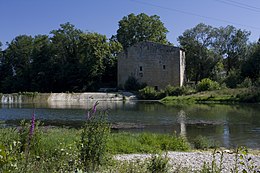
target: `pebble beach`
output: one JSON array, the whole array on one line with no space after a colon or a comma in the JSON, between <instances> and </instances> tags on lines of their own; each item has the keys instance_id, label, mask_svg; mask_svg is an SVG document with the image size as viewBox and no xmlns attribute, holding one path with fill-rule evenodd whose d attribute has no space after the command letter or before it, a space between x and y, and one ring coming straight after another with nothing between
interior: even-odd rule
<instances>
[{"instance_id":1,"label":"pebble beach","mask_svg":"<svg viewBox=\"0 0 260 173\"><path fill-rule=\"evenodd\" d=\"M221 156L222 158L222 162L221 171L223 173L228 173L233 172L231 171L235 169L236 158L236 154L227 152L224 152L222 156L221 152L216 152L214 156L212 152L206 151L201 151L203 152L197 151L199 152L169 152L168 151L167 156L169 159L169 163L171 172L175 172L178 170L188 170L188 172L195 172L202 169L204 163L211 165L212 165L212 161L215 160L215 162L218 168L220 167ZM239 157L241 155L238 155L237 159L238 159L237 163L238 172L242 172L244 168L246 170L248 171L246 172L251 172L250 168L247 167L251 166L255 166L252 169L256 171L256 172L260 172L260 155L255 155L249 154L243 156L243 159ZM121 155L116 155L115 158L116 160L125 161L145 160L151 158L152 154L125 154ZM244 165L238 162L241 162L241 161L246 164Z\"/></svg>"}]
</instances>

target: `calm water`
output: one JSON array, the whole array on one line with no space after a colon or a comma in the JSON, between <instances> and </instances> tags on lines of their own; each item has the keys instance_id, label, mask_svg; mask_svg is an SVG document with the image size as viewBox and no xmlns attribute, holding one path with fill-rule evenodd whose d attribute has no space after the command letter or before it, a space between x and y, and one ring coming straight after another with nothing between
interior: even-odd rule
<instances>
[{"instance_id":1,"label":"calm water","mask_svg":"<svg viewBox=\"0 0 260 173\"><path fill-rule=\"evenodd\" d=\"M206 136L220 142L221 146L230 147L234 147L238 145L245 145L252 148L256 148L260 149L260 104L234 105L193 105L171 106L166 106L156 102L140 102L99 102L98 110L108 110L109 114L109 121L116 125L117 130L134 132L147 131L162 133L176 133L185 136L189 141L198 135ZM90 102L82 104L71 104L59 102L51 105L43 104L24 104L0 105L0 126L14 126L18 125L20 120L25 119L30 119L34 108L35 110L36 118L42 120L46 125L69 126L80 127L85 119L86 108L90 108L93 103Z\"/></svg>"}]
</instances>

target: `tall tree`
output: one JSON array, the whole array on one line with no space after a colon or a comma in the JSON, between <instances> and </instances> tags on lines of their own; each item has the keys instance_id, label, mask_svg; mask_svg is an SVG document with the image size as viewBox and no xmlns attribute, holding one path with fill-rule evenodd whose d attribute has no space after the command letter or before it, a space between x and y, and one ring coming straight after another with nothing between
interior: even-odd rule
<instances>
[{"instance_id":1,"label":"tall tree","mask_svg":"<svg viewBox=\"0 0 260 173\"><path fill-rule=\"evenodd\" d=\"M55 83L55 79L56 69L58 69L58 65L54 58L55 53L53 47L49 38L47 35L37 35L39 36L35 36L34 41L32 53L32 57L31 72L33 77L32 80L32 89L33 91L44 92L50 92L55 91L56 84Z\"/></svg>"},{"instance_id":2,"label":"tall tree","mask_svg":"<svg viewBox=\"0 0 260 173\"><path fill-rule=\"evenodd\" d=\"M121 44L118 41L111 39L109 41L109 46L110 52L104 59L104 66L105 68L102 77L102 85L105 87L116 87L117 85L117 57L118 55L122 50L123 49Z\"/></svg>"},{"instance_id":3,"label":"tall tree","mask_svg":"<svg viewBox=\"0 0 260 173\"><path fill-rule=\"evenodd\" d=\"M105 58L110 55L110 49L109 44L105 35L103 35L96 33L88 33L84 34L81 34L80 41L80 54L79 69L80 77L79 79L81 84L80 88L83 90L93 90L98 87L101 82L101 77L105 70L105 66L104 61Z\"/></svg>"},{"instance_id":4,"label":"tall tree","mask_svg":"<svg viewBox=\"0 0 260 173\"><path fill-rule=\"evenodd\" d=\"M31 89L31 78L32 80L31 71L31 67L32 59L31 55L33 47L33 38L30 36L24 35L20 35L13 39L10 44L9 44L5 54L6 64L8 66L9 70L9 76L6 76L3 82L4 87L6 92L28 91L32 90Z\"/></svg>"},{"instance_id":5,"label":"tall tree","mask_svg":"<svg viewBox=\"0 0 260 173\"><path fill-rule=\"evenodd\" d=\"M78 73L77 64L79 60L79 51L80 35L84 33L80 30L75 28L75 26L69 23L64 23L66 24L61 24L59 29L51 31L52 37L50 38L55 52L54 59L55 57L55 63L59 64L59 65L56 70L55 78L56 82L56 88L60 91L72 91L75 85L77 73Z\"/></svg>"},{"instance_id":6,"label":"tall tree","mask_svg":"<svg viewBox=\"0 0 260 173\"><path fill-rule=\"evenodd\" d=\"M243 77L250 77L253 81L257 81L255 80L260 79L260 44L256 43L251 47L252 51L248 58L248 59L245 60L242 67L242 73Z\"/></svg>"},{"instance_id":7,"label":"tall tree","mask_svg":"<svg viewBox=\"0 0 260 173\"><path fill-rule=\"evenodd\" d=\"M186 71L187 79L195 81L196 83L202 79L211 76L213 72L215 66L219 61L219 56L212 51L211 49L215 34L215 29L211 26L201 23L199 24L193 28L187 30L180 36L179 36L178 40L182 48L185 50L186 54Z\"/></svg>"},{"instance_id":8,"label":"tall tree","mask_svg":"<svg viewBox=\"0 0 260 173\"><path fill-rule=\"evenodd\" d=\"M160 43L164 44L168 44L169 43L166 38L166 35L168 31L164 25L160 20L160 17L156 15L149 16L143 13L139 14L140 15L135 15L132 13L127 16L123 17L119 22L119 29L117 30L117 34L116 36L117 40L121 43L124 49L125 49L136 43L144 41L151 41Z\"/></svg>"},{"instance_id":9,"label":"tall tree","mask_svg":"<svg viewBox=\"0 0 260 173\"><path fill-rule=\"evenodd\" d=\"M224 65L227 72L228 73L232 70L239 69L244 60L246 59L247 55L247 43L249 38L250 32L244 30L238 29L237 29L233 26L229 25L225 27L221 27L216 30L216 39L214 45L213 45L216 52L221 55L224 59Z\"/></svg>"}]
</instances>

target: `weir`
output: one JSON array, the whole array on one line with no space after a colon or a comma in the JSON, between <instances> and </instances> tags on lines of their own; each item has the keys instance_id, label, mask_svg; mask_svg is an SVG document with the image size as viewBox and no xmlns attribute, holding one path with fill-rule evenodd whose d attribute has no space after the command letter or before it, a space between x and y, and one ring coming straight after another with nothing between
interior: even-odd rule
<instances>
[{"instance_id":1,"label":"weir","mask_svg":"<svg viewBox=\"0 0 260 173\"><path fill-rule=\"evenodd\" d=\"M50 104L58 102L74 103L94 101L116 101L131 100L135 100L136 96L131 93L127 92L113 93L90 92L86 93L39 93L27 95L25 94L4 94L2 95L0 100L2 104L23 103L45 103L43 102Z\"/></svg>"},{"instance_id":2,"label":"weir","mask_svg":"<svg viewBox=\"0 0 260 173\"><path fill-rule=\"evenodd\" d=\"M2 94L1 103L6 103L4 104L10 103L8 104L13 103L22 103L22 95L7 94L4 94L3 96Z\"/></svg>"}]
</instances>

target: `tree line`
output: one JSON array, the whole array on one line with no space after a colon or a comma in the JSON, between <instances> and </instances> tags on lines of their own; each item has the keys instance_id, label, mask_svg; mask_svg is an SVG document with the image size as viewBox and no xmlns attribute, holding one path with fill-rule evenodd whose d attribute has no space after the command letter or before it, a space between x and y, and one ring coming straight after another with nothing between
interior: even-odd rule
<instances>
[{"instance_id":1,"label":"tree line","mask_svg":"<svg viewBox=\"0 0 260 173\"><path fill-rule=\"evenodd\" d=\"M220 27L218 28L201 23L193 28L186 30L182 35L177 38L182 48L186 49L186 76L188 80L198 82L205 78L210 78L220 83L225 83L228 87L233 88L242 83L246 79L256 83L260 76L260 40L255 43L250 43L249 40L250 32L244 30L238 29L233 26Z\"/></svg>"},{"instance_id":2,"label":"tree line","mask_svg":"<svg viewBox=\"0 0 260 173\"><path fill-rule=\"evenodd\" d=\"M69 23L61 24L60 28L51 31L49 35L38 35L33 37L26 35L20 35L16 37L8 44L5 50L1 50L2 44L0 41L0 92L5 93L22 92L26 91L49 92L75 92L94 91L101 87L116 87L117 79L117 56L119 52L126 49L136 43L143 41L151 41L169 45L173 45L165 38L168 30L160 20L160 17L156 15L149 16L143 13L136 15L130 14L122 18L119 22L119 27L116 34L109 39L104 35L97 33L84 32L73 25ZM256 43L249 43L250 32L230 26L217 28L203 24L199 24L193 28L186 30L178 39L180 46L186 51L186 75L187 81L195 81L196 83L204 78L208 78L226 84L230 87L235 87L246 79L253 81L259 80L260 74L260 40Z\"/></svg>"}]
</instances>

